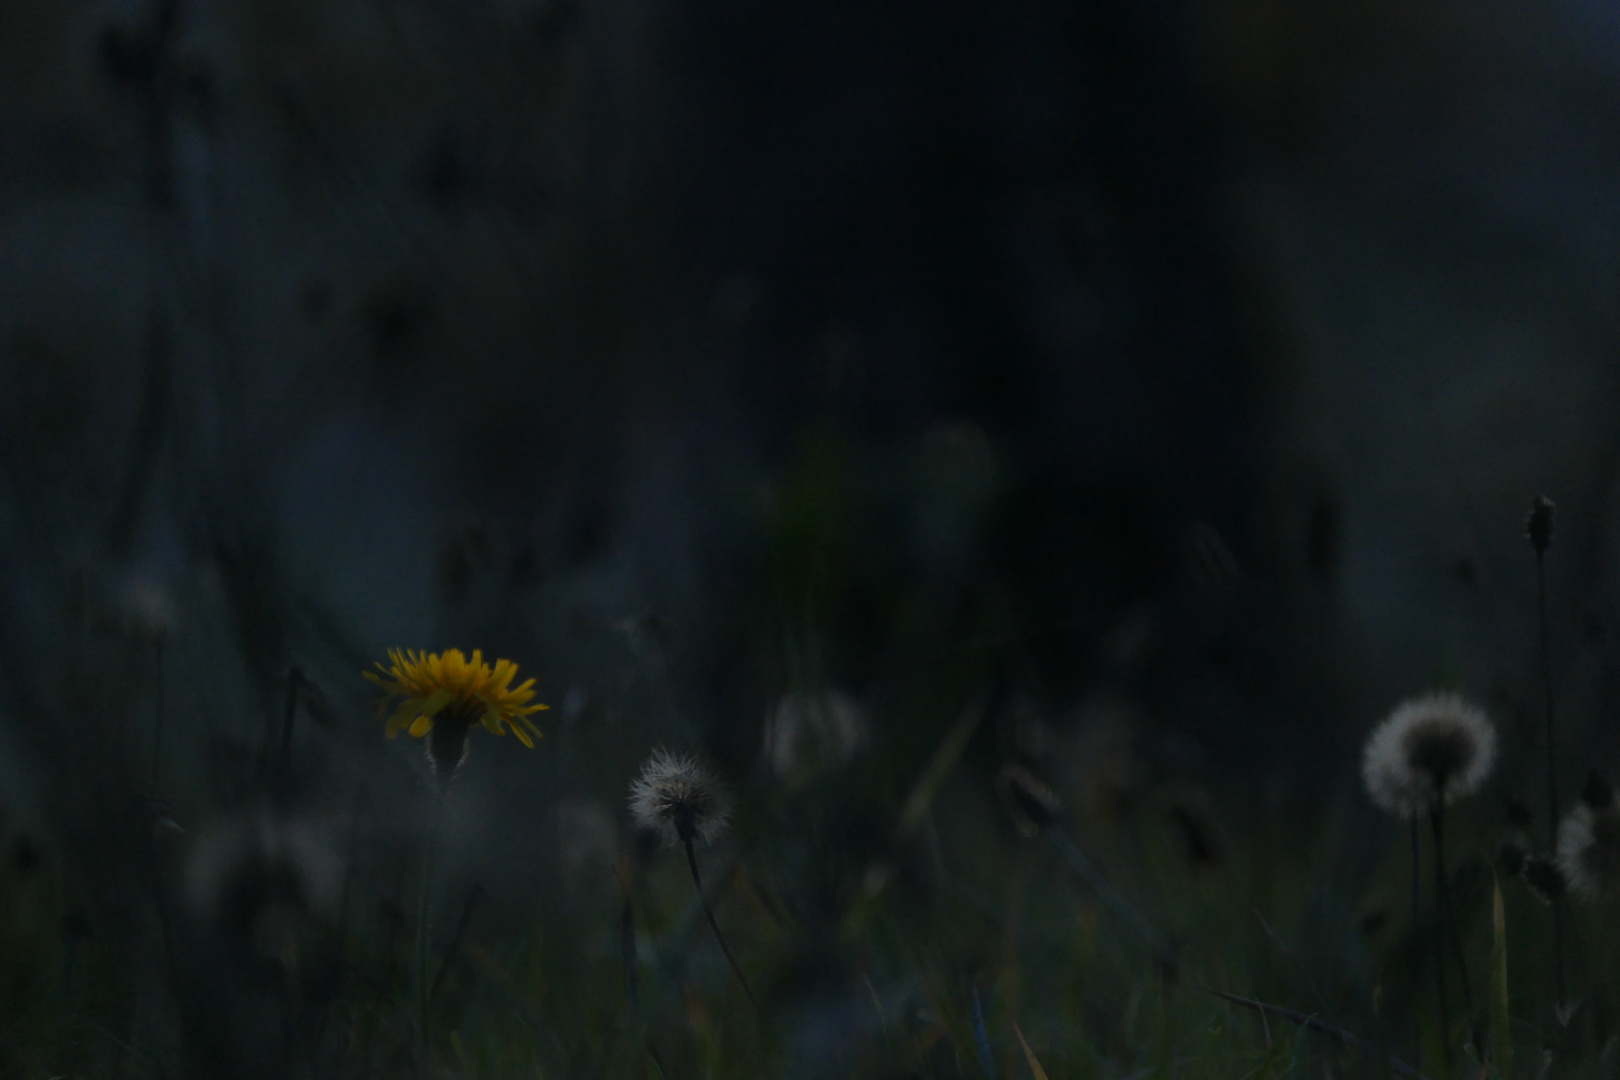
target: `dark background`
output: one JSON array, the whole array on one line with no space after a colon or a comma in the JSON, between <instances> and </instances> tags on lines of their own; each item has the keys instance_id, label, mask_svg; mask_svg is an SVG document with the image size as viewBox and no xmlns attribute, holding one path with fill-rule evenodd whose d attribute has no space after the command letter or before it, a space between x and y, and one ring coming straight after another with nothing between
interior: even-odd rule
<instances>
[{"instance_id":1,"label":"dark background","mask_svg":"<svg viewBox=\"0 0 1620 1080\"><path fill-rule=\"evenodd\" d=\"M624 784L651 745L701 746L747 798L770 800L761 723L784 694L838 692L859 705L881 762L866 794L891 808L969 698L997 703L969 747L970 776L1069 739L1084 772L1114 730L1128 733L1131 787L1196 784L1237 838L1268 817L1311 831L1325 809L1353 799L1359 741L1400 696L1448 685L1480 699L1503 732L1507 792L1535 747L1535 563L1521 530L1533 494L1558 500L1559 533L1547 567L1556 681L1570 754L1612 765L1616 598L1620 21L1600 6L1407 3L747 3L728 0L247 0L104 3L8 0L0 10L0 807L9 832L44 838L58 901L96 922L140 919L108 898L134 869L100 853L164 820L188 835L271 796L319 816L370 799L381 852L411 830L417 747L382 741L359 671L392 647L485 649L537 677L550 737L533 753L483 740L468 765L461 859L509 900L557 862L556 806L584 800L617 831ZM291 665L324 694L325 708L280 727Z\"/></svg>"}]
</instances>

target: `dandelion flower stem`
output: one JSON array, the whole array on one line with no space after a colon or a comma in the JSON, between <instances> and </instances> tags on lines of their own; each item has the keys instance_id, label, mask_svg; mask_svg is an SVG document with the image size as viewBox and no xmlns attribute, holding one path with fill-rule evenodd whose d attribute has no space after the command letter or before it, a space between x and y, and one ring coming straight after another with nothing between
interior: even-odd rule
<instances>
[{"instance_id":1,"label":"dandelion flower stem","mask_svg":"<svg viewBox=\"0 0 1620 1080\"><path fill-rule=\"evenodd\" d=\"M430 947L431 895L445 796L444 786L435 784L431 814L424 850L417 911L416 976L420 1033L424 1057L431 1057L431 1045L429 1011L431 984L428 976Z\"/></svg>"},{"instance_id":2,"label":"dandelion flower stem","mask_svg":"<svg viewBox=\"0 0 1620 1080\"><path fill-rule=\"evenodd\" d=\"M719 946L742 987L751 1004L757 1009L758 1003L744 974L725 940L704 890L695 853L692 835L688 834L681 837L684 846L690 871L698 898Z\"/></svg>"}]
</instances>

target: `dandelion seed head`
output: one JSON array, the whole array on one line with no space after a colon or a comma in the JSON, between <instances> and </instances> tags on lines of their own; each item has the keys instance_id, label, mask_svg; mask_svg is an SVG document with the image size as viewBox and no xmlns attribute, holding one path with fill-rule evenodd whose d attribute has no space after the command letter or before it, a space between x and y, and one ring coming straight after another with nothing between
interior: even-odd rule
<instances>
[{"instance_id":1,"label":"dandelion seed head","mask_svg":"<svg viewBox=\"0 0 1620 1080\"><path fill-rule=\"evenodd\" d=\"M1572 895L1590 901L1606 898L1620 893L1620 811L1611 800L1605 807L1595 808L1584 802L1576 806L1559 824L1557 863Z\"/></svg>"},{"instance_id":2,"label":"dandelion seed head","mask_svg":"<svg viewBox=\"0 0 1620 1080\"><path fill-rule=\"evenodd\" d=\"M691 839L710 844L724 832L731 812L729 796L711 771L695 757L659 748L646 762L639 777L631 784L629 804L636 826L658 833L669 847Z\"/></svg>"},{"instance_id":3,"label":"dandelion seed head","mask_svg":"<svg viewBox=\"0 0 1620 1080\"><path fill-rule=\"evenodd\" d=\"M1412 818L1438 803L1448 804L1478 789L1493 768L1495 752L1495 733L1485 714L1455 694L1432 694L1402 702L1368 739L1363 757L1363 779L1374 804L1403 818Z\"/></svg>"}]
</instances>

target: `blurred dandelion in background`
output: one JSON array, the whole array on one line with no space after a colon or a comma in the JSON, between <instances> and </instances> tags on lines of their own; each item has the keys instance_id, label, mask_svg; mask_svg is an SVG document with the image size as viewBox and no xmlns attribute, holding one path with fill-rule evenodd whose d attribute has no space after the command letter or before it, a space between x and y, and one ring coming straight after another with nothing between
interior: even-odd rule
<instances>
[{"instance_id":1,"label":"blurred dandelion in background","mask_svg":"<svg viewBox=\"0 0 1620 1080\"><path fill-rule=\"evenodd\" d=\"M792 693L783 696L767 716L763 732L761 754L779 778L801 781L821 772L847 763L868 743L869 725L865 712L853 698L835 689L820 694Z\"/></svg>"},{"instance_id":2,"label":"blurred dandelion in background","mask_svg":"<svg viewBox=\"0 0 1620 1080\"><path fill-rule=\"evenodd\" d=\"M313 821L284 819L263 814L220 819L204 827L186 855L183 873L184 892L190 911L241 956L255 963L277 965L290 974L297 970L317 931L337 910L342 888L344 864L323 828Z\"/></svg>"},{"instance_id":3,"label":"blurred dandelion in background","mask_svg":"<svg viewBox=\"0 0 1620 1080\"><path fill-rule=\"evenodd\" d=\"M1581 802L1561 821L1558 831L1557 863L1572 895L1590 901L1606 898L1620 892L1620 810L1612 787L1595 773L1585 786Z\"/></svg>"},{"instance_id":4,"label":"blurred dandelion in background","mask_svg":"<svg viewBox=\"0 0 1620 1080\"><path fill-rule=\"evenodd\" d=\"M1461 975L1465 1010L1472 1013L1470 980L1451 902L1444 839L1445 808L1454 801L1477 790L1490 773L1495 757L1495 731L1483 712L1454 693L1435 693L1403 701L1369 737L1363 755L1363 778L1372 801L1381 808L1409 821L1412 874L1411 886L1414 934L1420 922L1419 891L1418 817L1427 810L1434 837L1434 873L1438 917L1433 941L1442 1036L1442 1058L1450 1062L1450 1027L1446 977L1445 936L1449 929Z\"/></svg>"}]
</instances>

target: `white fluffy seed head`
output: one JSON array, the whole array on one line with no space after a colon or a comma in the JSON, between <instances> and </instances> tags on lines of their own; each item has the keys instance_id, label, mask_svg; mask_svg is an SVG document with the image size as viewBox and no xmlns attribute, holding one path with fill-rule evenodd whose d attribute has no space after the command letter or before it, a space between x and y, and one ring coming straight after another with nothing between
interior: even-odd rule
<instances>
[{"instance_id":1,"label":"white fluffy seed head","mask_svg":"<svg viewBox=\"0 0 1620 1080\"><path fill-rule=\"evenodd\" d=\"M1576 806L1559 824L1557 862L1573 895L1585 900L1594 901L1620 894L1620 809L1611 801L1605 808L1596 809L1584 803Z\"/></svg>"},{"instance_id":2,"label":"white fluffy seed head","mask_svg":"<svg viewBox=\"0 0 1620 1080\"><path fill-rule=\"evenodd\" d=\"M1439 693L1403 701L1367 740L1363 760L1363 778L1372 801L1381 808L1403 818L1412 818L1438 804L1448 804L1477 790L1492 770L1495 754L1495 731L1483 712L1455 694Z\"/></svg>"},{"instance_id":3,"label":"white fluffy seed head","mask_svg":"<svg viewBox=\"0 0 1620 1080\"><path fill-rule=\"evenodd\" d=\"M639 777L631 784L629 804L636 826L658 833L667 846L675 846L689 839L710 844L724 832L731 812L730 798L713 773L695 757L659 748L646 762Z\"/></svg>"}]
</instances>

